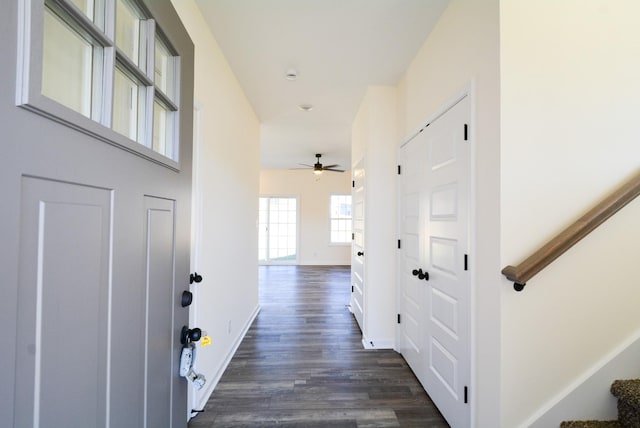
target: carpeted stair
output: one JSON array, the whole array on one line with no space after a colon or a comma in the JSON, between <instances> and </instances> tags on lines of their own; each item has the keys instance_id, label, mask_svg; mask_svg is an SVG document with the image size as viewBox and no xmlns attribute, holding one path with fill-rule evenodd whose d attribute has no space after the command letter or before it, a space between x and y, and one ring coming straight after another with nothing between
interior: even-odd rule
<instances>
[{"instance_id":1,"label":"carpeted stair","mask_svg":"<svg viewBox=\"0 0 640 428\"><path fill-rule=\"evenodd\" d=\"M631 380L618 380L614 381L611 387L611 393L618 398L618 420L614 421L566 421L561 423L560 428L640 428L640 379L633 379Z\"/></svg>"}]
</instances>

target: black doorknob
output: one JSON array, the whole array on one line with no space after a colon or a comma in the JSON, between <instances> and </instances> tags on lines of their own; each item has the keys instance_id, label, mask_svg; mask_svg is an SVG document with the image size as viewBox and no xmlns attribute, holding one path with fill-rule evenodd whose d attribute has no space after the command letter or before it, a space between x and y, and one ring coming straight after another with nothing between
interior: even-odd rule
<instances>
[{"instance_id":1,"label":"black doorknob","mask_svg":"<svg viewBox=\"0 0 640 428\"><path fill-rule=\"evenodd\" d=\"M363 253L365 252L359 251L357 252L357 256L362 256L365 254Z\"/></svg>"},{"instance_id":2,"label":"black doorknob","mask_svg":"<svg viewBox=\"0 0 640 428\"><path fill-rule=\"evenodd\" d=\"M190 329L186 326L183 326L181 333L181 343L184 345L190 342L195 342L200 340L202 333L200 328L196 328Z\"/></svg>"},{"instance_id":3,"label":"black doorknob","mask_svg":"<svg viewBox=\"0 0 640 428\"><path fill-rule=\"evenodd\" d=\"M203 277L196 272L190 274L190 284L193 284L194 282L199 283L202 281Z\"/></svg>"},{"instance_id":4,"label":"black doorknob","mask_svg":"<svg viewBox=\"0 0 640 428\"><path fill-rule=\"evenodd\" d=\"M425 271L424 273L422 270L422 269L417 269L412 270L412 276L417 276L420 280L424 280L428 281L429 279L429 273Z\"/></svg>"}]
</instances>

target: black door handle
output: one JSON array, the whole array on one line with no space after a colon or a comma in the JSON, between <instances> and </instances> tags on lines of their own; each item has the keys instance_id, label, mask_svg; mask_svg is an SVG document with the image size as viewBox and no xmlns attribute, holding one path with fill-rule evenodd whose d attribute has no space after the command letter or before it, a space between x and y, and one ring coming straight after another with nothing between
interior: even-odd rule
<instances>
[{"instance_id":1,"label":"black door handle","mask_svg":"<svg viewBox=\"0 0 640 428\"><path fill-rule=\"evenodd\" d=\"M190 329L186 326L183 326L181 333L181 343L184 345L190 342L194 342L199 341L202 335L202 332L200 328L196 328Z\"/></svg>"},{"instance_id":2,"label":"black door handle","mask_svg":"<svg viewBox=\"0 0 640 428\"><path fill-rule=\"evenodd\" d=\"M357 252L357 256L362 256L365 254L363 253L365 252L359 251Z\"/></svg>"},{"instance_id":3,"label":"black door handle","mask_svg":"<svg viewBox=\"0 0 640 428\"><path fill-rule=\"evenodd\" d=\"M420 280L424 280L428 281L429 279L429 273L427 272L423 272L422 269L417 269L419 270L414 269L412 272L413 277L414 276L417 276Z\"/></svg>"}]
</instances>

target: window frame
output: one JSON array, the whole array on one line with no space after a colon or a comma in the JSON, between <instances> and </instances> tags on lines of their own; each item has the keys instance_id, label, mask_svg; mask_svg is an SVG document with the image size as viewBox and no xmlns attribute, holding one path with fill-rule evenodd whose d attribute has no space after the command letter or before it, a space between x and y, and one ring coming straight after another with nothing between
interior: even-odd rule
<instances>
[{"instance_id":1,"label":"window frame","mask_svg":"<svg viewBox=\"0 0 640 428\"><path fill-rule=\"evenodd\" d=\"M116 0L99 0L102 10L93 12L103 20L104 30L95 23L70 0L18 0L18 39L16 85L16 105L119 148L175 171L181 171L181 161L179 157L180 113L180 57L166 36L157 25L151 14L142 1L131 1L146 18L146 32L151 41L147 43L146 61L150 66L151 77L141 81L146 84L146 100L147 110L145 121L146 137L141 141L134 141L112 129L113 87L116 66L124 64L124 70L132 71L125 55L115 46L115 28ZM82 35L91 39L94 46L98 45L102 47L103 53L101 76L102 87L98 94L99 100L92 101L91 118L42 94L43 59L44 47L44 16L46 7L57 13L62 13L61 19ZM164 96L163 101L171 101L174 114L172 133L174 159L152 150L153 134L153 103L156 98L157 89L154 83L155 41L160 34L164 44L174 56L174 81L175 99L171 100Z\"/></svg>"},{"instance_id":2,"label":"window frame","mask_svg":"<svg viewBox=\"0 0 640 428\"><path fill-rule=\"evenodd\" d=\"M350 246L352 243L352 239L353 227L352 223L353 219L353 212L349 218L340 218L332 216L333 212L332 213L333 196L350 197L352 202L352 195L349 193L331 193L329 196L329 246ZM346 241L338 241L340 242L333 241L333 237L332 237L334 230L332 226L333 220L345 220L349 223L350 227L350 232L348 233L348 237ZM353 205L351 202L351 207Z\"/></svg>"}]
</instances>

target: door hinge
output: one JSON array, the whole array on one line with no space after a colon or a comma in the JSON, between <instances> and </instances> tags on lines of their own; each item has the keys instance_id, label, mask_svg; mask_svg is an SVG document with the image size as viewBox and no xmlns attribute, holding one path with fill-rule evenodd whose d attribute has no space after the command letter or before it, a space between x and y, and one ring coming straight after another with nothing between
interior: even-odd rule
<instances>
[{"instance_id":1,"label":"door hinge","mask_svg":"<svg viewBox=\"0 0 640 428\"><path fill-rule=\"evenodd\" d=\"M468 388L466 385L464 388L464 403L467 404L468 402Z\"/></svg>"},{"instance_id":2,"label":"door hinge","mask_svg":"<svg viewBox=\"0 0 640 428\"><path fill-rule=\"evenodd\" d=\"M354 291L354 287L352 284L351 289L352 294Z\"/></svg>"},{"instance_id":3,"label":"door hinge","mask_svg":"<svg viewBox=\"0 0 640 428\"><path fill-rule=\"evenodd\" d=\"M355 180L353 180L352 183L352 188L355 188Z\"/></svg>"},{"instance_id":4,"label":"door hinge","mask_svg":"<svg viewBox=\"0 0 640 428\"><path fill-rule=\"evenodd\" d=\"M400 324L401 322L401 315L399 314L397 314L397 324Z\"/></svg>"},{"instance_id":5,"label":"door hinge","mask_svg":"<svg viewBox=\"0 0 640 428\"><path fill-rule=\"evenodd\" d=\"M467 141L468 139L468 124L464 124L464 141Z\"/></svg>"},{"instance_id":6,"label":"door hinge","mask_svg":"<svg viewBox=\"0 0 640 428\"><path fill-rule=\"evenodd\" d=\"M398 239L397 244L397 248L400 249L401 249L401 241L402 240Z\"/></svg>"},{"instance_id":7,"label":"door hinge","mask_svg":"<svg viewBox=\"0 0 640 428\"><path fill-rule=\"evenodd\" d=\"M468 256L466 253L464 256L464 270L467 271L468 269Z\"/></svg>"},{"instance_id":8,"label":"door hinge","mask_svg":"<svg viewBox=\"0 0 640 428\"><path fill-rule=\"evenodd\" d=\"M352 240L355 240L355 234L356 233L352 232L351 237Z\"/></svg>"},{"instance_id":9,"label":"door hinge","mask_svg":"<svg viewBox=\"0 0 640 428\"><path fill-rule=\"evenodd\" d=\"M401 175L401 165L398 165L397 167L397 171L398 175Z\"/></svg>"}]
</instances>

